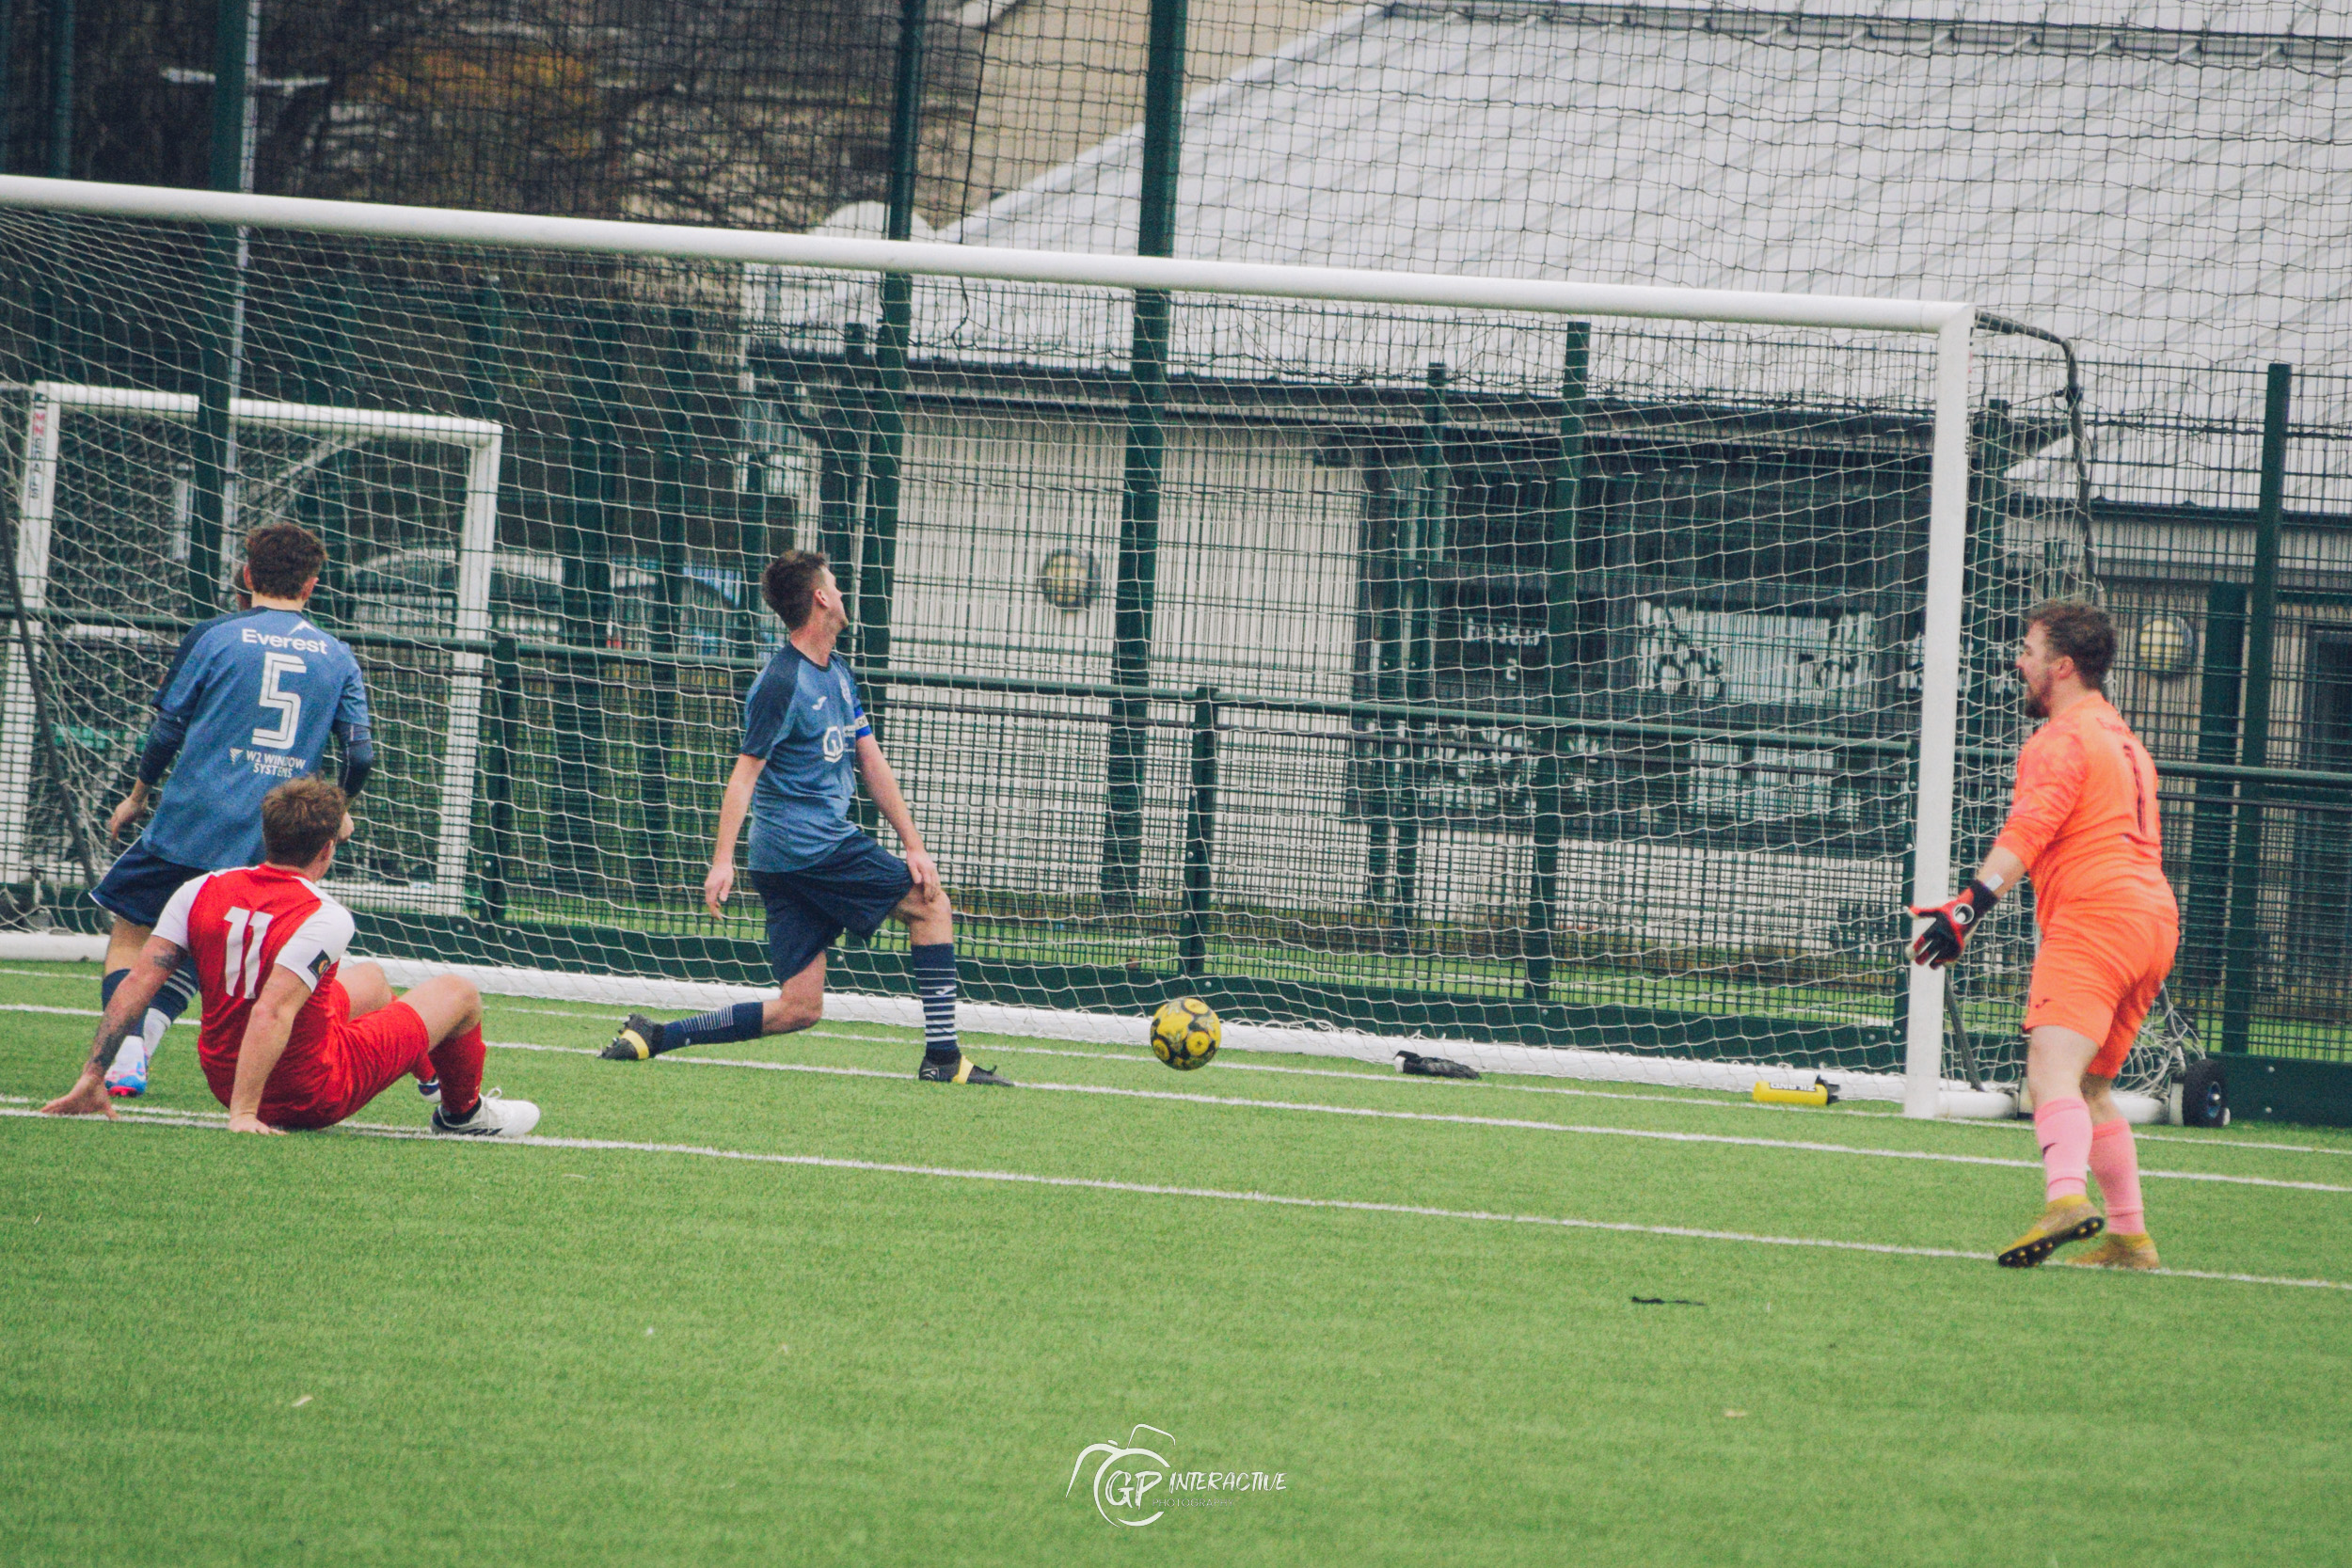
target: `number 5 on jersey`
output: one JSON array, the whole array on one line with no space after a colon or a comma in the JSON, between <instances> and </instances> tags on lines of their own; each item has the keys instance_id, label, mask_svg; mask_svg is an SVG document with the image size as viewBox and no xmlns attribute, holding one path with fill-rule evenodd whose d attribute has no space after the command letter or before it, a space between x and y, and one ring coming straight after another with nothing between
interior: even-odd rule
<instances>
[{"instance_id":1,"label":"number 5 on jersey","mask_svg":"<svg viewBox=\"0 0 2352 1568\"><path fill-rule=\"evenodd\" d=\"M284 751L294 746L299 731L302 699L298 692L280 691L279 683L284 676L306 674L308 667L299 657L275 652L264 655L259 704L262 708L276 711L279 719L275 726L258 726L252 733L250 744L256 748Z\"/></svg>"}]
</instances>

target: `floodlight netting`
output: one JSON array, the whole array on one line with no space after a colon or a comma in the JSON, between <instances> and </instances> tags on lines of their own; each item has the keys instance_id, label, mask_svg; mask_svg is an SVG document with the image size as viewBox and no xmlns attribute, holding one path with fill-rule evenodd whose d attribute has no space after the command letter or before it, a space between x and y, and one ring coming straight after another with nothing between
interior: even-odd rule
<instances>
[{"instance_id":1,"label":"floodlight netting","mask_svg":"<svg viewBox=\"0 0 2352 1568\"><path fill-rule=\"evenodd\" d=\"M903 365L872 276L255 231L241 267L195 227L13 212L1 214L12 471L32 474L27 431L56 432L54 496L38 551L17 550L38 657L51 746L9 714L25 831L10 877L84 920L72 815L103 869L103 816L129 783L156 683L184 626L226 607L243 529L288 517L319 532L331 560L310 613L359 652L376 712L380 764L336 879L376 951L621 978L767 981L754 907L711 920L698 897L745 689L784 630L758 600L758 572L781 549L820 549L836 566L853 618L842 643L953 897L967 997L1065 1013L1136 1014L1171 993L1200 993L1237 1021L1862 1070L1899 1067L1928 510L1933 340L1876 333L1551 316L934 278L908 282ZM2065 505L2005 489L2004 467L2066 445L2043 345L1994 338L1977 354L1975 516L1963 689L1962 853L1996 809L2019 721L2002 686L2018 609L2080 580L2081 520ZM201 348L236 294L244 299L235 495L227 530L202 503ZM836 990L904 990L897 928L835 953ZM496 440L495 515L469 536L469 463ZM467 550L490 555L484 603L460 602ZM1982 946L1992 974L2024 960L2000 930Z\"/></svg>"}]
</instances>

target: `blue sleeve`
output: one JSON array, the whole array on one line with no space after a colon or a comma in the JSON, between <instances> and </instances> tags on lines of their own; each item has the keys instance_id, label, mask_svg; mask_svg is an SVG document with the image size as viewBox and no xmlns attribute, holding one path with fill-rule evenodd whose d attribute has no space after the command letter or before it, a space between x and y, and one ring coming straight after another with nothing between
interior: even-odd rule
<instances>
[{"instance_id":1,"label":"blue sleeve","mask_svg":"<svg viewBox=\"0 0 2352 1568\"><path fill-rule=\"evenodd\" d=\"M788 716L788 700L779 700L779 692L783 683L773 678L771 668L756 679L746 701L743 734L739 750L740 754L767 760L783 736Z\"/></svg>"},{"instance_id":2,"label":"blue sleeve","mask_svg":"<svg viewBox=\"0 0 2352 1568\"><path fill-rule=\"evenodd\" d=\"M218 623L216 619L200 623L184 634L159 687L156 706L159 712L177 708L183 718L192 707L194 688L183 682L200 644ZM173 700L176 692L181 696L176 705Z\"/></svg>"},{"instance_id":3,"label":"blue sleeve","mask_svg":"<svg viewBox=\"0 0 2352 1568\"><path fill-rule=\"evenodd\" d=\"M365 788L375 760L363 679L356 658L345 650L347 672L331 728L342 741L343 762L340 783L347 800L357 799Z\"/></svg>"},{"instance_id":4,"label":"blue sleeve","mask_svg":"<svg viewBox=\"0 0 2352 1568\"><path fill-rule=\"evenodd\" d=\"M348 667L345 680L340 695L332 730L349 745L366 742L370 736L371 724L363 677L358 662L345 649L345 657Z\"/></svg>"},{"instance_id":5,"label":"blue sleeve","mask_svg":"<svg viewBox=\"0 0 2352 1568\"><path fill-rule=\"evenodd\" d=\"M855 736L859 737L871 737L874 732L863 705L862 697L862 683L852 671L850 674L851 717Z\"/></svg>"},{"instance_id":6,"label":"blue sleeve","mask_svg":"<svg viewBox=\"0 0 2352 1568\"><path fill-rule=\"evenodd\" d=\"M198 656L199 647L215 623L207 622L185 634L165 676L157 698L156 710L137 768L137 777L151 787L162 781L183 742L206 684L207 661Z\"/></svg>"},{"instance_id":7,"label":"blue sleeve","mask_svg":"<svg viewBox=\"0 0 2352 1568\"><path fill-rule=\"evenodd\" d=\"M344 756L340 784L347 800L357 799L364 789L375 760L372 741L364 727L344 739Z\"/></svg>"}]
</instances>

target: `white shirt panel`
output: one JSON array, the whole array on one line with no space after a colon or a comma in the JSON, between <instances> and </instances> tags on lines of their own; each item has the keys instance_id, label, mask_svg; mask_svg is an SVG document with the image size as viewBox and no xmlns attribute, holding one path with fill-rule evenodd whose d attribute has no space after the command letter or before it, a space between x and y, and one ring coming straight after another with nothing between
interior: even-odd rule
<instances>
[{"instance_id":1,"label":"white shirt panel","mask_svg":"<svg viewBox=\"0 0 2352 1568\"><path fill-rule=\"evenodd\" d=\"M153 934L186 951L190 945L188 921L193 903L206 882L216 873L207 872L182 884L171 896L152 930Z\"/></svg>"},{"instance_id":2,"label":"white shirt panel","mask_svg":"<svg viewBox=\"0 0 2352 1568\"><path fill-rule=\"evenodd\" d=\"M296 974L308 989L314 990L329 967L342 961L355 934L355 921L348 909L321 893L321 904L287 940L277 955L275 964Z\"/></svg>"}]
</instances>

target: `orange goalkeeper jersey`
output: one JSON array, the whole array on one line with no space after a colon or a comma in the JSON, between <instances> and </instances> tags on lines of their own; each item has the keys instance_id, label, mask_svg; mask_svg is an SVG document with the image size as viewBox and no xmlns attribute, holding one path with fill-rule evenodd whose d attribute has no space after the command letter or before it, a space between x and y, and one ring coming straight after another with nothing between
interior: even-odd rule
<instances>
[{"instance_id":1,"label":"orange goalkeeper jersey","mask_svg":"<svg viewBox=\"0 0 2352 1568\"><path fill-rule=\"evenodd\" d=\"M2107 910L2176 910L2171 891L2162 873L2155 769L2146 751L2105 696L2092 694L2042 726L2018 754L2011 811L1995 844L2024 861L2036 887L2037 923L2047 928L2069 906Z\"/></svg>"}]
</instances>

